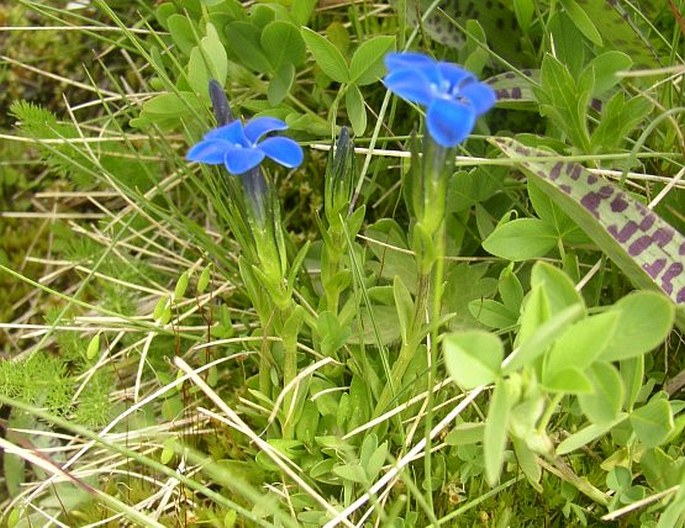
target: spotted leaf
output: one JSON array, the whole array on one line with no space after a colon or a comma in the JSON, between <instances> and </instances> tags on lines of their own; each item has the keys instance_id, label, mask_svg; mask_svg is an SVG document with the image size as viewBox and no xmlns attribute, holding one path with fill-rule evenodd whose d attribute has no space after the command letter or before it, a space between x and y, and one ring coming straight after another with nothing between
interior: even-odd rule
<instances>
[{"instance_id":1,"label":"spotted leaf","mask_svg":"<svg viewBox=\"0 0 685 528\"><path fill-rule=\"evenodd\" d=\"M513 139L500 137L491 141L529 175L540 181L542 190L580 226L587 234L623 271L638 288L657 289L669 297L679 308L679 325L685 323L685 237L662 219L619 187L594 174L578 163L561 161L556 158L546 161L548 152L525 146Z\"/></svg>"}]
</instances>

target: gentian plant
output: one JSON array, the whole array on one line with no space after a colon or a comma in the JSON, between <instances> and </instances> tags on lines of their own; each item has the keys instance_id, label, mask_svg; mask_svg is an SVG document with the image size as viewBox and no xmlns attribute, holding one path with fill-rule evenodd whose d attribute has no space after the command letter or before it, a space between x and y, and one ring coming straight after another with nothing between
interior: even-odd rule
<instances>
[{"instance_id":1,"label":"gentian plant","mask_svg":"<svg viewBox=\"0 0 685 528\"><path fill-rule=\"evenodd\" d=\"M386 54L385 62L388 72L383 81L389 90L409 102L426 107L426 132L423 141L423 157L414 155L412 159L413 171L420 181L411 183L413 212L415 218L412 229L412 246L416 256L419 273L413 320L405 340L393 368L392 377L400 383L425 334L425 324L429 298L433 298L432 319L436 322L440 315L442 275L442 257L444 253L444 227L447 190L457 146L465 141L474 128L477 118L492 108L496 101L496 94L487 84L479 82L474 74L452 63L437 61L426 55L414 52ZM392 395L391 388L386 387L376 408L379 413L387 406ZM434 345L432 365L436 362ZM435 334L432 344L438 341Z\"/></svg>"},{"instance_id":2,"label":"gentian plant","mask_svg":"<svg viewBox=\"0 0 685 528\"><path fill-rule=\"evenodd\" d=\"M210 165L223 165L232 177L225 183L232 203L228 207L234 211L229 225L242 241L250 243L252 251L244 247L239 263L241 274L252 301L265 329L275 326L278 333L283 335L283 327L292 315L299 316L292 299L294 277L306 251L306 246L290 267L288 262L277 196L262 172L261 162L268 158L288 168L295 168L303 162L303 150L293 139L280 136L266 136L270 133L287 129L286 123L273 117L258 117L247 121L233 120L228 101L220 85L212 80L209 86L209 92L218 126L207 134L187 152L186 159ZM278 345L279 351L263 350L260 372L260 387L266 394L271 386L270 371L276 362L282 366L284 386L296 375L296 353L294 341L291 346ZM275 355L282 357L278 362L273 359Z\"/></svg>"}]
</instances>

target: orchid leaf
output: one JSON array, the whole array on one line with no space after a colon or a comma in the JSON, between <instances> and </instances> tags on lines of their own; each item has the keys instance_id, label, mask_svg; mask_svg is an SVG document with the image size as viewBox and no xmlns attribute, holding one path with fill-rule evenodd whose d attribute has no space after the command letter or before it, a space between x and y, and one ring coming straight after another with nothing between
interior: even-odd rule
<instances>
[{"instance_id":1,"label":"orchid leaf","mask_svg":"<svg viewBox=\"0 0 685 528\"><path fill-rule=\"evenodd\" d=\"M617 186L592 173L579 163L562 161L557 158L548 160L540 159L550 155L548 152L529 147L509 138L496 138L492 141L501 151L514 160L527 174L543 184L541 188L565 213L571 217L602 250L614 261L638 288L660 291L681 307L679 318L685 323L685 270L682 262L685 249L685 237L654 213Z\"/></svg>"}]
</instances>

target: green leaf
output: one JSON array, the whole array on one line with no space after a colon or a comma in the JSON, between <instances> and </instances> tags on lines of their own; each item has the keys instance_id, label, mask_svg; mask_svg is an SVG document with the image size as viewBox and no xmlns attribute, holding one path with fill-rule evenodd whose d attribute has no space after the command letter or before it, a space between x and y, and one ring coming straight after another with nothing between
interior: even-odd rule
<instances>
[{"instance_id":1,"label":"green leaf","mask_svg":"<svg viewBox=\"0 0 685 528\"><path fill-rule=\"evenodd\" d=\"M263 73L269 73L272 69L271 63L261 45L261 33L260 29L251 23L242 21L230 22L226 27L226 32L231 45L229 49L233 58L239 63L251 71L257 71Z\"/></svg>"},{"instance_id":2,"label":"green leaf","mask_svg":"<svg viewBox=\"0 0 685 528\"><path fill-rule=\"evenodd\" d=\"M183 298L189 284L189 275L187 271L184 271L180 276L176 284L173 297L173 300L176 301Z\"/></svg>"},{"instance_id":3,"label":"green leaf","mask_svg":"<svg viewBox=\"0 0 685 528\"><path fill-rule=\"evenodd\" d=\"M198 280L197 287L197 293L203 293L208 286L211 278L211 264L208 264L202 271Z\"/></svg>"},{"instance_id":4,"label":"green leaf","mask_svg":"<svg viewBox=\"0 0 685 528\"><path fill-rule=\"evenodd\" d=\"M557 373L570 367L582 371L593 363L614 338L618 317L616 313L609 312L586 318L572 325L559 339L546 357L543 372L543 381Z\"/></svg>"},{"instance_id":5,"label":"green leaf","mask_svg":"<svg viewBox=\"0 0 685 528\"><path fill-rule=\"evenodd\" d=\"M562 5L564 6L568 15L579 30L593 43L598 46L602 46L603 44L602 38L596 26L590 18L575 0L561 0Z\"/></svg>"},{"instance_id":6,"label":"green leaf","mask_svg":"<svg viewBox=\"0 0 685 528\"><path fill-rule=\"evenodd\" d=\"M196 32L197 30L186 16L178 14L173 14L166 19L166 23L172 39L181 52L188 56L197 43Z\"/></svg>"},{"instance_id":7,"label":"green leaf","mask_svg":"<svg viewBox=\"0 0 685 528\"><path fill-rule=\"evenodd\" d=\"M86 355L87 360L91 360L96 357L100 350L100 334L96 334L90 341L87 348Z\"/></svg>"},{"instance_id":8,"label":"green leaf","mask_svg":"<svg viewBox=\"0 0 685 528\"><path fill-rule=\"evenodd\" d=\"M544 191L541 187L542 184L538 182L535 178L529 178L527 182L527 188L529 197L538 217L546 223L554 227L557 237L570 244L588 244L591 242L588 238L577 225Z\"/></svg>"},{"instance_id":9,"label":"green leaf","mask_svg":"<svg viewBox=\"0 0 685 528\"><path fill-rule=\"evenodd\" d=\"M465 422L457 425L449 432L445 438L445 444L452 446L458 446L479 443L483 441L484 437L485 424L480 422Z\"/></svg>"},{"instance_id":10,"label":"green leaf","mask_svg":"<svg viewBox=\"0 0 685 528\"><path fill-rule=\"evenodd\" d=\"M295 438L301 441L306 445L312 445L317 432L320 418L320 414L316 404L310 401L306 401L303 408L302 413L299 418L295 427Z\"/></svg>"},{"instance_id":11,"label":"green leaf","mask_svg":"<svg viewBox=\"0 0 685 528\"><path fill-rule=\"evenodd\" d=\"M174 93L161 94L152 98L143 103L143 112L154 118L161 117L177 117L188 114L192 109L199 112L203 109L202 103L194 93L188 92L179 92L178 94Z\"/></svg>"},{"instance_id":12,"label":"green leaf","mask_svg":"<svg viewBox=\"0 0 685 528\"><path fill-rule=\"evenodd\" d=\"M518 278L511 268L511 266L508 266L501 271L499 279L498 290L504 306L512 312L517 313L520 309L523 300L524 294L523 288Z\"/></svg>"},{"instance_id":13,"label":"green leaf","mask_svg":"<svg viewBox=\"0 0 685 528\"><path fill-rule=\"evenodd\" d=\"M505 374L513 372L522 367L529 365L545 352L549 346L553 343L566 328L583 315L584 309L581 305L577 304L571 306L556 314L539 326L531 336L521 343L517 351L511 356L511 360L503 370Z\"/></svg>"},{"instance_id":14,"label":"green leaf","mask_svg":"<svg viewBox=\"0 0 685 528\"><path fill-rule=\"evenodd\" d=\"M168 298L165 296L159 298L153 310L153 319L156 320L160 319L164 312L168 304Z\"/></svg>"},{"instance_id":15,"label":"green leaf","mask_svg":"<svg viewBox=\"0 0 685 528\"><path fill-rule=\"evenodd\" d=\"M626 391L626 399L623 407L630 412L633 408L643 387L645 370L645 355L640 355L620 362L620 371Z\"/></svg>"},{"instance_id":16,"label":"green leaf","mask_svg":"<svg viewBox=\"0 0 685 528\"><path fill-rule=\"evenodd\" d=\"M500 366L504 355L502 342L496 335L478 330L473 330L464 332L448 334L443 341L443 353L446 367L450 376L457 384L466 389L471 389L481 385L492 383L496 380L500 372Z\"/></svg>"},{"instance_id":17,"label":"green leaf","mask_svg":"<svg viewBox=\"0 0 685 528\"><path fill-rule=\"evenodd\" d=\"M579 304L584 305L582 297L576 290L574 285L569 276L560 269L549 263L540 261L535 263L531 275L531 288L539 287L544 289L549 301L551 313L556 313L575 304Z\"/></svg>"},{"instance_id":18,"label":"green leaf","mask_svg":"<svg viewBox=\"0 0 685 528\"><path fill-rule=\"evenodd\" d=\"M380 472L384 464L385 464L388 452L388 442L385 441L377 448L367 460L362 462L366 470L368 481L373 482Z\"/></svg>"},{"instance_id":19,"label":"green leaf","mask_svg":"<svg viewBox=\"0 0 685 528\"><path fill-rule=\"evenodd\" d=\"M586 114L592 91L591 76L582 76L577 79L573 77L568 68L551 55L546 55L542 61L541 74L541 87L534 89L540 105L540 110L543 115L550 118L558 128L566 133L574 146L585 152L591 152L591 145L586 120Z\"/></svg>"},{"instance_id":20,"label":"green leaf","mask_svg":"<svg viewBox=\"0 0 685 528\"><path fill-rule=\"evenodd\" d=\"M646 97L637 96L627 101L623 92L618 92L605 104L599 124L592 134L592 143L596 152L611 152L626 142L630 134L652 111L653 105Z\"/></svg>"},{"instance_id":21,"label":"green leaf","mask_svg":"<svg viewBox=\"0 0 685 528\"><path fill-rule=\"evenodd\" d=\"M188 71L187 76L189 84L195 94L202 98L208 98L208 85L209 81L212 77L209 71L204 57L200 47L199 46L191 49L188 65Z\"/></svg>"},{"instance_id":22,"label":"green leaf","mask_svg":"<svg viewBox=\"0 0 685 528\"><path fill-rule=\"evenodd\" d=\"M339 50L325 38L309 28L302 27L301 34L306 44L313 56L316 63L326 75L335 81L341 83L349 83L351 78L350 72L347 64L343 56Z\"/></svg>"},{"instance_id":23,"label":"green leaf","mask_svg":"<svg viewBox=\"0 0 685 528\"><path fill-rule=\"evenodd\" d=\"M495 485L498 482L504 458L504 452L506 445L509 416L511 406L514 402L511 401L506 380L499 379L496 384L491 397L484 433L484 442L483 446L484 452L486 478L491 486Z\"/></svg>"},{"instance_id":24,"label":"green leaf","mask_svg":"<svg viewBox=\"0 0 685 528\"><path fill-rule=\"evenodd\" d=\"M364 86L378 81L385 71L383 60L384 56L395 47L395 37L391 36L377 36L363 42L353 54L350 65L350 82L360 86Z\"/></svg>"},{"instance_id":25,"label":"green leaf","mask_svg":"<svg viewBox=\"0 0 685 528\"><path fill-rule=\"evenodd\" d=\"M681 483L678 490L666 508L661 514L656 528L676 528L682 524L683 512L685 509L685 487Z\"/></svg>"},{"instance_id":26,"label":"green leaf","mask_svg":"<svg viewBox=\"0 0 685 528\"><path fill-rule=\"evenodd\" d=\"M333 468L333 473L348 481L361 484L365 484L368 482L366 472L362 466L358 464L348 464L346 465L338 466Z\"/></svg>"},{"instance_id":27,"label":"green leaf","mask_svg":"<svg viewBox=\"0 0 685 528\"><path fill-rule=\"evenodd\" d=\"M470 19L466 21L465 28L466 37L465 50L466 58L463 62L464 68L472 72L478 76L482 74L483 69L488 62L491 56L491 52L488 46L486 32L477 19Z\"/></svg>"},{"instance_id":28,"label":"green leaf","mask_svg":"<svg viewBox=\"0 0 685 528\"><path fill-rule=\"evenodd\" d=\"M268 52L268 58L272 66L274 71L278 71L286 64L290 64L294 66L299 66L305 63L306 59L306 47L298 28L293 24L289 22L281 20L276 20L266 25L261 34L260 41L262 49Z\"/></svg>"},{"instance_id":29,"label":"green leaf","mask_svg":"<svg viewBox=\"0 0 685 528\"><path fill-rule=\"evenodd\" d=\"M360 90L355 84L349 85L345 95L346 109L355 135L359 136L363 135L367 125L367 115L363 97Z\"/></svg>"},{"instance_id":30,"label":"green leaf","mask_svg":"<svg viewBox=\"0 0 685 528\"><path fill-rule=\"evenodd\" d=\"M521 313L519 320L519 330L514 342L515 346L528 340L537 330L541 325L551 317L549 303L549 299L544 286L533 286L528 296L524 300Z\"/></svg>"},{"instance_id":31,"label":"green leaf","mask_svg":"<svg viewBox=\"0 0 685 528\"><path fill-rule=\"evenodd\" d=\"M512 436L526 440L530 440L537 434L536 425L545 408L545 400L541 393L539 393L512 405L509 417L509 430Z\"/></svg>"},{"instance_id":32,"label":"green leaf","mask_svg":"<svg viewBox=\"0 0 685 528\"><path fill-rule=\"evenodd\" d=\"M204 59L207 61L210 77L217 81L223 86L226 81L228 73L228 62L227 53L216 29L211 23L206 23L206 36L200 42L199 46L203 53ZM206 85L203 91L207 91Z\"/></svg>"},{"instance_id":33,"label":"green leaf","mask_svg":"<svg viewBox=\"0 0 685 528\"><path fill-rule=\"evenodd\" d=\"M514 12L519 25L524 32L527 32L533 18L535 11L535 3L531 0L513 0Z\"/></svg>"},{"instance_id":34,"label":"green leaf","mask_svg":"<svg viewBox=\"0 0 685 528\"><path fill-rule=\"evenodd\" d=\"M542 470L538 462L538 457L526 444L524 440L513 437L512 442L517 462L531 485L540 492L542 492L542 488L539 483L542 475Z\"/></svg>"},{"instance_id":35,"label":"green leaf","mask_svg":"<svg viewBox=\"0 0 685 528\"><path fill-rule=\"evenodd\" d=\"M592 69L594 73L594 85L593 96L598 96L603 94L623 80L617 74L619 71L629 71L633 63L632 59L627 55L619 51L611 50L603 53L594 58L586 67L587 70Z\"/></svg>"},{"instance_id":36,"label":"green leaf","mask_svg":"<svg viewBox=\"0 0 685 528\"><path fill-rule=\"evenodd\" d=\"M605 361L612 361L625 359L641 355L655 348L666 339L674 323L675 313L674 307L665 297L654 292L643 291L634 293L625 297L614 304L611 311L618 315L614 339L609 342L606 349L601 353L601 359Z\"/></svg>"},{"instance_id":37,"label":"green leaf","mask_svg":"<svg viewBox=\"0 0 685 528\"><path fill-rule=\"evenodd\" d=\"M624 395L624 389L620 375L614 366L608 363L601 363L597 362L587 372L593 386L593 393L577 395L581 409L591 422L598 424L604 424L615 421L619 415L622 406Z\"/></svg>"},{"instance_id":38,"label":"green leaf","mask_svg":"<svg viewBox=\"0 0 685 528\"><path fill-rule=\"evenodd\" d=\"M670 404L667 399L656 396L645 405L633 411L630 415L630 421L634 431L639 440L647 447L656 447L660 445L667 439L674 427L674 422Z\"/></svg>"},{"instance_id":39,"label":"green leaf","mask_svg":"<svg viewBox=\"0 0 685 528\"><path fill-rule=\"evenodd\" d=\"M558 245L558 237L555 228L541 220L533 218L525 218L511 221L497 227L489 237L483 241L482 245L485 250L496 256L514 261L526 260L543 257Z\"/></svg>"},{"instance_id":40,"label":"green leaf","mask_svg":"<svg viewBox=\"0 0 685 528\"><path fill-rule=\"evenodd\" d=\"M628 413L620 413L613 421L601 424L592 424L578 431L565 439L557 446L556 453L559 455L564 455L581 448L586 445L609 432L614 427L628 418Z\"/></svg>"},{"instance_id":41,"label":"green leaf","mask_svg":"<svg viewBox=\"0 0 685 528\"><path fill-rule=\"evenodd\" d=\"M294 23L300 26L306 25L317 3L317 0L293 0L291 7L291 15Z\"/></svg>"},{"instance_id":42,"label":"green leaf","mask_svg":"<svg viewBox=\"0 0 685 528\"><path fill-rule=\"evenodd\" d=\"M468 306L471 314L482 324L491 328L505 328L516 324L518 315L517 313L504 306L503 304L491 299L477 299L470 301Z\"/></svg>"},{"instance_id":43,"label":"green leaf","mask_svg":"<svg viewBox=\"0 0 685 528\"><path fill-rule=\"evenodd\" d=\"M163 444L163 448L160 457L160 462L165 465L169 463L172 459L174 455L175 451L174 449L176 444L176 438L172 437L166 440Z\"/></svg>"},{"instance_id":44,"label":"green leaf","mask_svg":"<svg viewBox=\"0 0 685 528\"><path fill-rule=\"evenodd\" d=\"M655 51L649 43L649 38L641 34L637 25L633 24L622 2L586 1L578 2L590 20L598 21L596 28L600 33L607 47L616 49L626 53L634 60L636 68L645 69L659 68L660 64ZM655 5L659 3L643 2L640 8L642 12L648 5Z\"/></svg>"},{"instance_id":45,"label":"green leaf","mask_svg":"<svg viewBox=\"0 0 685 528\"><path fill-rule=\"evenodd\" d=\"M270 104L276 106L287 96L293 84L295 77L295 67L290 63L284 63L279 69L270 81L267 93L267 98Z\"/></svg>"},{"instance_id":46,"label":"green leaf","mask_svg":"<svg viewBox=\"0 0 685 528\"><path fill-rule=\"evenodd\" d=\"M394 302L397 310L400 326L403 343L407 343L408 335L414 314L414 303L411 295L409 291L402 281L400 276L395 276L393 283L393 292Z\"/></svg>"},{"instance_id":47,"label":"green leaf","mask_svg":"<svg viewBox=\"0 0 685 528\"><path fill-rule=\"evenodd\" d=\"M555 392L571 394L576 394L591 393L593 390L593 385L585 374L578 368L572 366L568 366L545 375L542 381L542 386L547 390L551 392Z\"/></svg>"},{"instance_id":48,"label":"green leaf","mask_svg":"<svg viewBox=\"0 0 685 528\"><path fill-rule=\"evenodd\" d=\"M667 454L660 448L654 448L650 449L645 449L640 459L640 466L643 474L649 485L656 490L661 491L680 484L682 478L685 477L685 457L677 456L675 459Z\"/></svg>"},{"instance_id":49,"label":"green leaf","mask_svg":"<svg viewBox=\"0 0 685 528\"><path fill-rule=\"evenodd\" d=\"M584 40L583 35L564 10L555 12L547 24L547 28L550 34L549 38L553 40L553 54L561 63L565 65L573 76L579 75L586 63L586 46L582 45L577 45ZM552 42L550 39L550 48Z\"/></svg>"}]
</instances>

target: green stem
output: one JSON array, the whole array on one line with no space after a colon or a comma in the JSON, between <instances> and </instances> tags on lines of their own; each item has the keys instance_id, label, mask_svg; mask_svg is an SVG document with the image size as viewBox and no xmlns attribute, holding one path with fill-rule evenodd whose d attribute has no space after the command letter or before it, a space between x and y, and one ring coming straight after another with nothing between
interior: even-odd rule
<instances>
[{"instance_id":1,"label":"green stem","mask_svg":"<svg viewBox=\"0 0 685 528\"><path fill-rule=\"evenodd\" d=\"M437 259L435 264L431 320L432 325L430 347L430 361L427 384L427 393L426 416L424 424L424 437L427 445L424 458L424 470L426 482L426 499L432 507L433 497L431 483L432 469L431 446L431 440L430 436L432 428L434 391L433 387L437 378L438 346L439 329L436 324L440 317L442 306L443 283L444 279L445 233L443 221L434 239L437 250Z\"/></svg>"},{"instance_id":2,"label":"green stem","mask_svg":"<svg viewBox=\"0 0 685 528\"><path fill-rule=\"evenodd\" d=\"M297 333L291 335L286 331L283 336L284 357L283 372L283 388L285 389L294 380L297 375ZM284 439L290 439L294 437L294 431L295 425L291 419L290 413L292 405L296 392L291 390L285 396L283 400L283 410L285 418L283 422L282 433ZM295 306L292 301L289 309L281 311L279 315L282 320L287 320L288 316L293 312Z\"/></svg>"},{"instance_id":3,"label":"green stem","mask_svg":"<svg viewBox=\"0 0 685 528\"><path fill-rule=\"evenodd\" d=\"M413 319L391 373L392 384L386 385L376 407L376 416L384 412L394 396L391 386L401 387L404 375L416 352L424 335L424 322L429 299L431 295L431 282L436 262L441 262L444 251L443 233L447 188L453 164L455 149L442 147L426 136L423 146L423 157L421 161L421 196L415 205L417 221L414 227L414 248L419 278ZM436 295L434 299L432 318L439 317L440 295ZM441 266L437 279L441 287L443 270ZM436 362L436 352L431 349L431 355ZM434 331L433 342L437 340L437 332ZM435 372L430 379L435 380Z\"/></svg>"}]
</instances>

